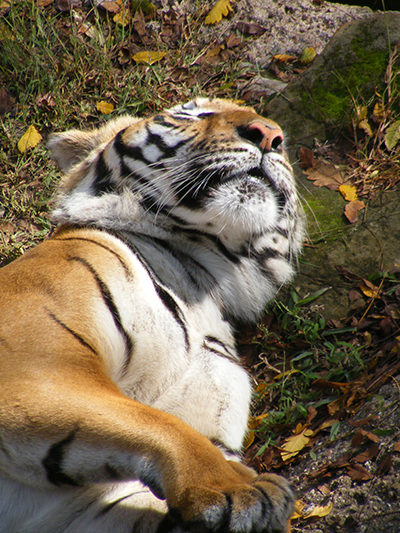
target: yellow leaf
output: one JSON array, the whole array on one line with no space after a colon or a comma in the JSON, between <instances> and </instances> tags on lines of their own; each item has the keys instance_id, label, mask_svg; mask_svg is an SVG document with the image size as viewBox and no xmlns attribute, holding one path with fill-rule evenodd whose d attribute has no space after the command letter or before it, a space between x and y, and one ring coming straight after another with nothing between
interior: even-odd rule
<instances>
[{"instance_id":1,"label":"yellow leaf","mask_svg":"<svg viewBox=\"0 0 400 533\"><path fill-rule=\"evenodd\" d=\"M306 519L314 517L324 517L328 515L332 511L333 507L333 502L325 506L306 506L301 500L295 502L295 510L290 519Z\"/></svg>"},{"instance_id":2,"label":"yellow leaf","mask_svg":"<svg viewBox=\"0 0 400 533\"><path fill-rule=\"evenodd\" d=\"M364 295L370 298L379 298L379 288L375 286L367 280L363 280L365 281L359 283L359 288L360 288Z\"/></svg>"},{"instance_id":3,"label":"yellow leaf","mask_svg":"<svg viewBox=\"0 0 400 533\"><path fill-rule=\"evenodd\" d=\"M312 62L316 56L317 55L315 49L312 47L308 47L306 48L305 48L300 58L300 62L302 65L306 65Z\"/></svg>"},{"instance_id":4,"label":"yellow leaf","mask_svg":"<svg viewBox=\"0 0 400 533\"><path fill-rule=\"evenodd\" d=\"M303 518L319 517L323 517L328 515L332 510L333 506L333 502L325 506L315 506L310 513L305 514Z\"/></svg>"},{"instance_id":5,"label":"yellow leaf","mask_svg":"<svg viewBox=\"0 0 400 533\"><path fill-rule=\"evenodd\" d=\"M101 102L97 102L96 109L103 114L110 114L114 109L114 105L111 103L110 103L103 101L99 101Z\"/></svg>"},{"instance_id":6,"label":"yellow leaf","mask_svg":"<svg viewBox=\"0 0 400 533\"><path fill-rule=\"evenodd\" d=\"M305 429L304 431L287 439L285 443L281 447L284 451L281 452L281 456L283 461L285 461L298 454L309 442L312 435L313 437L313 430Z\"/></svg>"},{"instance_id":7,"label":"yellow leaf","mask_svg":"<svg viewBox=\"0 0 400 533\"><path fill-rule=\"evenodd\" d=\"M225 49L225 45L221 44L223 45L219 45L211 49L206 53L205 57L214 57L218 55L221 51Z\"/></svg>"},{"instance_id":8,"label":"yellow leaf","mask_svg":"<svg viewBox=\"0 0 400 533\"><path fill-rule=\"evenodd\" d=\"M377 102L374 107L373 112L374 117L383 118L384 114L384 107L382 103L381 102Z\"/></svg>"},{"instance_id":9,"label":"yellow leaf","mask_svg":"<svg viewBox=\"0 0 400 533\"><path fill-rule=\"evenodd\" d=\"M251 417L248 423L249 430L250 429L255 429L259 428L262 424L262 421L270 415L268 413L264 413L255 417Z\"/></svg>"},{"instance_id":10,"label":"yellow leaf","mask_svg":"<svg viewBox=\"0 0 400 533\"><path fill-rule=\"evenodd\" d=\"M286 54L275 54L272 59L282 63L284 63L296 60L296 57L292 55Z\"/></svg>"},{"instance_id":11,"label":"yellow leaf","mask_svg":"<svg viewBox=\"0 0 400 533\"><path fill-rule=\"evenodd\" d=\"M290 518L293 520L296 519L302 518L303 516L302 512L306 505L303 501L299 500L296 500L295 504L295 508Z\"/></svg>"},{"instance_id":12,"label":"yellow leaf","mask_svg":"<svg viewBox=\"0 0 400 533\"><path fill-rule=\"evenodd\" d=\"M293 374L299 372L299 370L291 369L293 370L288 370L283 374L284 373L280 373L274 376L274 381L276 381L280 380L284 377L288 377Z\"/></svg>"},{"instance_id":13,"label":"yellow leaf","mask_svg":"<svg viewBox=\"0 0 400 533\"><path fill-rule=\"evenodd\" d=\"M244 449L248 449L254 441L255 437L255 436L253 431L249 431L251 432L248 432L244 440L244 441L243 445Z\"/></svg>"},{"instance_id":14,"label":"yellow leaf","mask_svg":"<svg viewBox=\"0 0 400 533\"><path fill-rule=\"evenodd\" d=\"M137 63L146 63L151 65L152 64L159 61L160 60L167 55L167 52L145 51L143 51L136 54L131 58Z\"/></svg>"},{"instance_id":15,"label":"yellow leaf","mask_svg":"<svg viewBox=\"0 0 400 533\"><path fill-rule=\"evenodd\" d=\"M352 201L357 200L357 191L355 186L342 184L343 185L340 185L338 189L344 198L348 201Z\"/></svg>"},{"instance_id":16,"label":"yellow leaf","mask_svg":"<svg viewBox=\"0 0 400 533\"><path fill-rule=\"evenodd\" d=\"M368 111L366 106L362 105L360 106L356 106L356 115L357 121L358 123L363 120L367 117L367 113Z\"/></svg>"},{"instance_id":17,"label":"yellow leaf","mask_svg":"<svg viewBox=\"0 0 400 533\"><path fill-rule=\"evenodd\" d=\"M214 24L219 22L222 20L223 16L227 16L233 10L230 4L230 0L219 0L210 11L205 20L205 24Z\"/></svg>"},{"instance_id":18,"label":"yellow leaf","mask_svg":"<svg viewBox=\"0 0 400 533\"><path fill-rule=\"evenodd\" d=\"M256 392L259 394L261 394L268 388L268 384L264 382L260 383L259 383L256 388Z\"/></svg>"},{"instance_id":19,"label":"yellow leaf","mask_svg":"<svg viewBox=\"0 0 400 533\"><path fill-rule=\"evenodd\" d=\"M364 131L369 137L372 137L373 133L370 125L366 119L365 120L361 120L358 125L358 127Z\"/></svg>"},{"instance_id":20,"label":"yellow leaf","mask_svg":"<svg viewBox=\"0 0 400 533\"><path fill-rule=\"evenodd\" d=\"M125 6L121 0L117 0L115 4L121 5L121 10L118 12L116 14L113 18L114 22L124 27L128 25L132 18L131 13L128 7Z\"/></svg>"},{"instance_id":21,"label":"yellow leaf","mask_svg":"<svg viewBox=\"0 0 400 533\"><path fill-rule=\"evenodd\" d=\"M27 149L35 147L41 140L43 138L33 125L30 125L26 131L20 139L18 143L18 148L21 153L24 153Z\"/></svg>"}]
</instances>

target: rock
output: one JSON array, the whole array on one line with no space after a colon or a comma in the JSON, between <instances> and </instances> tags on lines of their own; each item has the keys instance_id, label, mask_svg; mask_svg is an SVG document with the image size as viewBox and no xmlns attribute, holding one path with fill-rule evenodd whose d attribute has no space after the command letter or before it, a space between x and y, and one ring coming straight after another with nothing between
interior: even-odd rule
<instances>
[{"instance_id":1,"label":"rock","mask_svg":"<svg viewBox=\"0 0 400 533\"><path fill-rule=\"evenodd\" d=\"M400 13L391 12L348 23L336 33L323 52L300 76L289 84L281 95L267 105L264 113L278 122L287 134L289 155L292 162L297 160L299 146L312 146L316 138L320 144L351 123L354 112L354 100L367 102L374 95L375 87L382 91L389 53L388 34L390 38L390 50L400 39ZM359 213L359 223L350 225L342 213L346 203L338 192L313 186L296 164L295 169L308 218L310 247L306 248L299 274L294 283L299 286L301 294L311 293L323 287L332 287L318 302L324 306L323 314L328 319L344 318L349 310L348 292L352 284L338 274L336 266L343 266L361 278L383 270L396 271L400 270L400 251L398 241L400 218L398 207L400 200L400 188L390 190L375 196L367 202L366 208Z\"/></svg>"},{"instance_id":2,"label":"rock","mask_svg":"<svg viewBox=\"0 0 400 533\"><path fill-rule=\"evenodd\" d=\"M349 121L354 106L353 99L364 98L366 102L374 93L375 87L382 88L389 52L400 39L400 13L394 12L374 14L370 17L348 23L337 31L320 56L296 79L291 82L281 96L269 103L265 110L266 114L278 122L290 135L291 144L312 146L315 137L323 141Z\"/></svg>"},{"instance_id":3,"label":"rock","mask_svg":"<svg viewBox=\"0 0 400 533\"><path fill-rule=\"evenodd\" d=\"M366 7L342 5L323 1L320 6L308 0L239 0L234 5L234 14L227 19L223 19L218 25L204 28L205 42L209 42L211 34L222 41L239 23L251 23L259 25L266 30L263 36L251 44L251 50L247 59L262 65L269 56L278 53L290 53L300 56L304 49L311 46L315 48L317 53L321 52L337 29L341 27L344 23L371 15L373 11ZM184 0L181 5L187 4L187 9L194 8L195 2Z\"/></svg>"}]
</instances>

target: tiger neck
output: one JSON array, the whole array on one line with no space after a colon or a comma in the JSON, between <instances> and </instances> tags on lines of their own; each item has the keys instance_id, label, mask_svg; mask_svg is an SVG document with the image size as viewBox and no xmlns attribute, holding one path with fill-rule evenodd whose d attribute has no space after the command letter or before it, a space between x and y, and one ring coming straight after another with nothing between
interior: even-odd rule
<instances>
[{"instance_id":1,"label":"tiger neck","mask_svg":"<svg viewBox=\"0 0 400 533\"><path fill-rule=\"evenodd\" d=\"M242 240L236 235L234 240L228 240L223 233L216 235L180 224L179 220L171 214L156 213L142 209L136 195L128 191L123 195L106 195L98 197L76 192L61 198L53 215L54 219L61 224L82 227L90 227L110 232L127 243L148 267L150 273L168 288L190 305L195 305L211 297L220 310L223 316L234 322L253 322L257 320L268 302L276 293L279 285L260 266L260 259L251 240Z\"/></svg>"}]
</instances>

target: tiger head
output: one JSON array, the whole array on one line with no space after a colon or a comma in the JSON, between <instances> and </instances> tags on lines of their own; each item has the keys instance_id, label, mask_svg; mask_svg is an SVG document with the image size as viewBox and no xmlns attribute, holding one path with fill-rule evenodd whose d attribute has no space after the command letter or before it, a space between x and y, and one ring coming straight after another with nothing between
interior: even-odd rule
<instances>
[{"instance_id":1,"label":"tiger head","mask_svg":"<svg viewBox=\"0 0 400 533\"><path fill-rule=\"evenodd\" d=\"M153 227L178 226L215 235L231 250L238 250L254 237L275 232L283 253L298 254L302 237L302 218L291 167L283 148L283 134L276 122L259 116L252 108L240 106L229 100L199 98L188 103L176 106L150 118L120 117L101 128L90 132L71 131L52 135L48 144L53 156L66 176L59 193L54 218L59 222L133 231L151 218Z\"/></svg>"}]
</instances>

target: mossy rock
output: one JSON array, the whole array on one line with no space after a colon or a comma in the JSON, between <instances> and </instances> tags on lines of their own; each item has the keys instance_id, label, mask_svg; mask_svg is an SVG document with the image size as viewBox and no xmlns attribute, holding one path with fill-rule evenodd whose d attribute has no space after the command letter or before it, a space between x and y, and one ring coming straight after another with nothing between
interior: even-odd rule
<instances>
[{"instance_id":1,"label":"mossy rock","mask_svg":"<svg viewBox=\"0 0 400 533\"><path fill-rule=\"evenodd\" d=\"M350 123L355 110L354 105L355 100L360 105L362 101L367 102L375 93L375 87L378 91L384 89L384 79L390 51L400 39L400 12L386 12L346 24L337 31L323 52L307 70L289 85L282 94L266 106L265 113L279 123L288 134L290 147L301 144L311 146L315 137L323 141L333 135L337 130ZM399 60L395 67L400 70Z\"/></svg>"},{"instance_id":2,"label":"mossy rock","mask_svg":"<svg viewBox=\"0 0 400 533\"><path fill-rule=\"evenodd\" d=\"M286 135L286 143L291 161L296 162L299 146L312 146L316 137L321 143L337 132L350 125L355 112L354 101L359 105L373 98L376 91L384 90L384 80L390 52L400 40L400 13L378 14L346 24L336 33L323 52L312 65L287 87L282 94L267 105L265 113L281 125ZM358 224L349 224L344 215L345 202L339 192L314 186L295 163L294 166L307 217L309 238L300 265L300 271L294 282L302 297L325 287L332 287L317 301L324 306L325 319L345 317L349 310L348 291L353 285L339 273L337 267L342 266L362 278L382 270L397 271L400 264L400 250L398 240L400 221L400 187L384 192L368 201L365 209L360 214ZM400 70L398 62L396 68Z\"/></svg>"}]
</instances>

